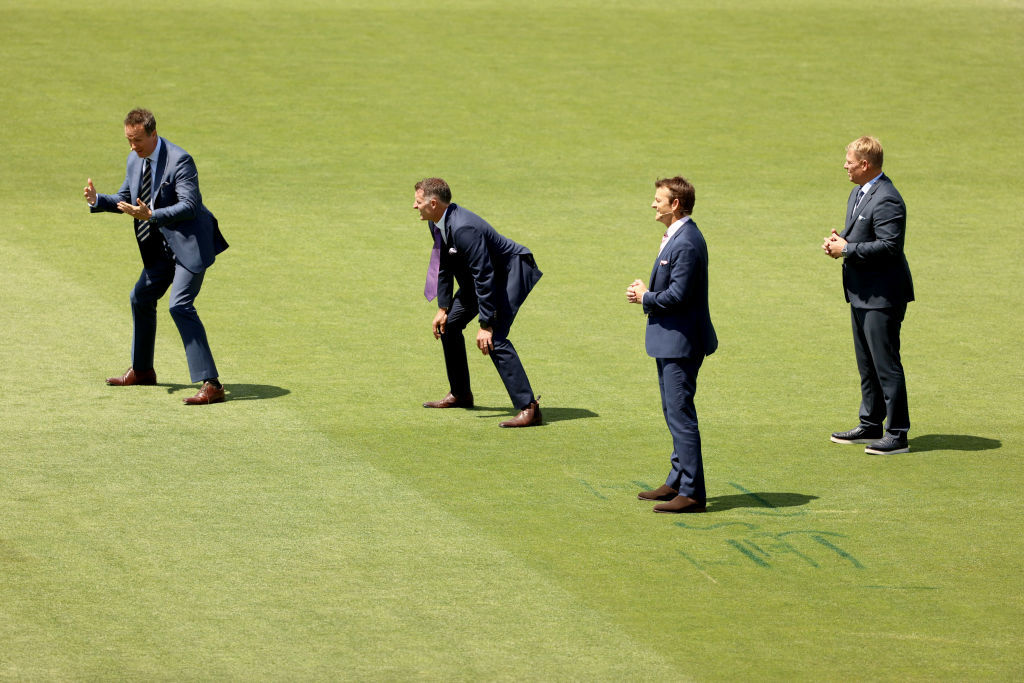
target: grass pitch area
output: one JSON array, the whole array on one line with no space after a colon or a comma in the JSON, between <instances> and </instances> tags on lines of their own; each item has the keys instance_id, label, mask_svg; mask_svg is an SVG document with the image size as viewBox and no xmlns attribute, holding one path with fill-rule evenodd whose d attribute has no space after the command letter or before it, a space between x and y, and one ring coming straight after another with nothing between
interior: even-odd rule
<instances>
[{"instance_id":1,"label":"grass pitch area","mask_svg":"<svg viewBox=\"0 0 1024 683\"><path fill-rule=\"evenodd\" d=\"M1022 580L1022 262L1016 237L1023 212L1024 10L1019 2L568 2L454 2L436 8L413 2L158 2L142 8L102 0L79 7L49 1L0 5L0 207L0 330L0 679L528 679L668 680L1017 679L1024 678ZM128 295L140 265L128 218L89 214L80 193L88 176L102 193L118 189L128 148L120 121L134 105L153 109L160 133L196 157L204 197L232 245L209 272L198 305L230 396L223 406L184 408L188 375L179 338L163 306L157 350L158 387L111 389L102 380L127 368L131 329ZM443 175L460 202L533 250L545 274L512 331L549 423L540 429L498 430L512 408L488 359L471 357L477 410L435 412L419 405L446 392L440 349L428 331L434 310L421 296L431 238L411 207L414 181ZM866 132L883 140L887 170L909 205L907 252L917 288L902 334L913 421L910 454L878 458L827 439L857 421L858 381L838 265L820 252L822 238L842 221L849 185L842 167L845 143ZM654 514L634 494L664 479L670 445L639 309L624 302L627 283L648 276L661 231L649 208L655 178L682 172L697 186L695 218L710 244L712 313L722 348L703 365L698 396L711 510L685 519Z\"/></svg>"}]
</instances>

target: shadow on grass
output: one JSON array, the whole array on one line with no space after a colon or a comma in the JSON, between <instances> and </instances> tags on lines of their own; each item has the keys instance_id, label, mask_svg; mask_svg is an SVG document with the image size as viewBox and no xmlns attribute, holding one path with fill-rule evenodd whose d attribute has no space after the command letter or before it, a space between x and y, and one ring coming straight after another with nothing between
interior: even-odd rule
<instances>
[{"instance_id":1,"label":"shadow on grass","mask_svg":"<svg viewBox=\"0 0 1024 683\"><path fill-rule=\"evenodd\" d=\"M277 398L289 394L289 390L272 385L225 383L226 401L257 400ZM178 384L158 383L158 386L166 388L168 395L183 390L198 391L199 384Z\"/></svg>"},{"instance_id":2,"label":"shadow on grass","mask_svg":"<svg viewBox=\"0 0 1024 683\"><path fill-rule=\"evenodd\" d=\"M1001 440L969 435L939 434L929 434L913 437L908 440L911 455L915 453L943 450L960 451L975 451L992 450L1000 448L1002 444Z\"/></svg>"},{"instance_id":3,"label":"shadow on grass","mask_svg":"<svg viewBox=\"0 0 1024 683\"><path fill-rule=\"evenodd\" d=\"M541 406L541 410L544 424L562 421L598 417L598 414L587 409L575 408L565 408ZM475 406L472 410L488 412L486 415L476 415L481 418L513 417L520 412L511 408L497 407Z\"/></svg>"},{"instance_id":4,"label":"shadow on grass","mask_svg":"<svg viewBox=\"0 0 1024 683\"><path fill-rule=\"evenodd\" d=\"M805 494L777 492L746 492L741 494L711 497L707 498L707 512L719 512L739 508L751 508L770 509L801 506L817 499L817 496Z\"/></svg>"}]
</instances>

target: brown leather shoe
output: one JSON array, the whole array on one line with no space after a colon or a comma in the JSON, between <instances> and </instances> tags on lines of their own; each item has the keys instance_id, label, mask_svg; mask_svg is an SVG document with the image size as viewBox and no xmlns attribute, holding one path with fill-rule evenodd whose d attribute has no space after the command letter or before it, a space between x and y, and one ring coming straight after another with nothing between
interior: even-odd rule
<instances>
[{"instance_id":1,"label":"brown leather shoe","mask_svg":"<svg viewBox=\"0 0 1024 683\"><path fill-rule=\"evenodd\" d=\"M189 405L197 405L217 403L225 401L225 391L223 386L217 387L209 382L204 382L197 394L183 400L184 404Z\"/></svg>"},{"instance_id":2,"label":"brown leather shoe","mask_svg":"<svg viewBox=\"0 0 1024 683\"><path fill-rule=\"evenodd\" d=\"M657 513L701 513L706 511L706 502L701 502L686 496L679 495L668 502L662 503L654 506L653 511Z\"/></svg>"},{"instance_id":3,"label":"brown leather shoe","mask_svg":"<svg viewBox=\"0 0 1024 683\"><path fill-rule=\"evenodd\" d=\"M505 428L515 428L533 426L542 424L542 414L538 403L535 399L515 417L509 420L501 422L499 426Z\"/></svg>"},{"instance_id":4,"label":"brown leather shoe","mask_svg":"<svg viewBox=\"0 0 1024 683\"><path fill-rule=\"evenodd\" d=\"M639 500L648 501L669 501L674 499L678 494L677 490L667 485L663 485L656 489L640 492L637 496Z\"/></svg>"},{"instance_id":5,"label":"brown leather shoe","mask_svg":"<svg viewBox=\"0 0 1024 683\"><path fill-rule=\"evenodd\" d=\"M472 392L458 397L449 392L444 398L438 401L431 401L423 403L423 407L428 408L472 408L474 404Z\"/></svg>"},{"instance_id":6,"label":"brown leather shoe","mask_svg":"<svg viewBox=\"0 0 1024 683\"><path fill-rule=\"evenodd\" d=\"M106 378L107 385L116 386L149 385L155 385L157 380L155 370L153 369L137 372L130 367L125 374L119 377Z\"/></svg>"}]
</instances>

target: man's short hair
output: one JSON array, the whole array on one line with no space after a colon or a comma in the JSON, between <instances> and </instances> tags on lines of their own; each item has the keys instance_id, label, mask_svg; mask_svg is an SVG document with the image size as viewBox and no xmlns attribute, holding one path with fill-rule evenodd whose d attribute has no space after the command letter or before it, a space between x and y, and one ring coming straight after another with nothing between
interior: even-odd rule
<instances>
[{"instance_id":1,"label":"man's short hair","mask_svg":"<svg viewBox=\"0 0 1024 683\"><path fill-rule=\"evenodd\" d=\"M124 125L129 126L143 125L145 131L147 135L152 135L156 129L156 124L154 115L148 109L137 108L129 112L125 118Z\"/></svg>"},{"instance_id":2,"label":"man's short hair","mask_svg":"<svg viewBox=\"0 0 1024 683\"><path fill-rule=\"evenodd\" d=\"M667 188L669 191L669 199L670 203L675 200L679 200L679 209L685 215L691 215L695 202L695 190L692 184L688 180L681 176L674 176L676 177L659 179L655 183L655 188Z\"/></svg>"},{"instance_id":3,"label":"man's short hair","mask_svg":"<svg viewBox=\"0 0 1024 683\"><path fill-rule=\"evenodd\" d=\"M877 138L870 136L863 136L850 143L847 147L847 151L852 151L858 160L866 160L874 168L881 169L883 164L883 149L881 143Z\"/></svg>"},{"instance_id":4,"label":"man's short hair","mask_svg":"<svg viewBox=\"0 0 1024 683\"><path fill-rule=\"evenodd\" d=\"M414 189L423 191L424 198L433 197L446 204L451 203L452 195L451 190L447 183L441 178L426 178L416 183Z\"/></svg>"}]
</instances>

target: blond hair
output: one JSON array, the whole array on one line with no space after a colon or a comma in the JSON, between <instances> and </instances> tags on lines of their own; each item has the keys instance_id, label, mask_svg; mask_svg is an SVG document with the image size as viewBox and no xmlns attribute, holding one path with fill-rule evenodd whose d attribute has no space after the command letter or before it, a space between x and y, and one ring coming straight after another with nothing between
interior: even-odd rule
<instances>
[{"instance_id":1,"label":"blond hair","mask_svg":"<svg viewBox=\"0 0 1024 683\"><path fill-rule=\"evenodd\" d=\"M883 164L883 149L881 143L877 138L870 136L863 136L847 144L847 151L852 151L858 160L865 160L874 168L881 169Z\"/></svg>"}]
</instances>

